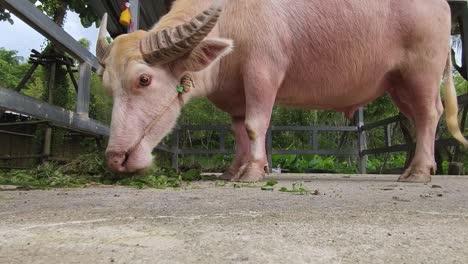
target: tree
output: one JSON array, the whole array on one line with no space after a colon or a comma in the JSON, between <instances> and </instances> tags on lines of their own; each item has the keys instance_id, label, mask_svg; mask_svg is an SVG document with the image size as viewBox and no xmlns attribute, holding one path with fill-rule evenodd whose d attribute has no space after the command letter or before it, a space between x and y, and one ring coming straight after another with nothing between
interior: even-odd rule
<instances>
[{"instance_id":1,"label":"tree","mask_svg":"<svg viewBox=\"0 0 468 264\"><path fill-rule=\"evenodd\" d=\"M79 44L85 48L85 49L89 50L90 46L91 46L91 42L87 39L86 38L82 38L78 40Z\"/></svg>"},{"instance_id":2,"label":"tree","mask_svg":"<svg viewBox=\"0 0 468 264\"><path fill-rule=\"evenodd\" d=\"M15 23L14 22L11 17L11 13L2 6L0 2L0 21L6 21L10 23L11 24ZM34 0L28 0L33 3L36 1Z\"/></svg>"},{"instance_id":3,"label":"tree","mask_svg":"<svg viewBox=\"0 0 468 264\"><path fill-rule=\"evenodd\" d=\"M87 28L91 26L98 18L94 12L89 4L89 0L28 0L34 4L47 15L52 18L55 22L59 21L63 21L58 25L62 26L67 10L70 10L79 14L82 25ZM11 13L0 5L0 21L7 21L11 24L15 23L14 22L11 17Z\"/></svg>"}]
</instances>

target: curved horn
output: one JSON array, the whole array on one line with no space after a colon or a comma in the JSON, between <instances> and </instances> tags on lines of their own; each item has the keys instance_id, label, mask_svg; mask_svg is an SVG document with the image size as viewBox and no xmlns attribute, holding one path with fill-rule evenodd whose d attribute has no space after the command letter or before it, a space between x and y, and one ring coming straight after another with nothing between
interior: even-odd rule
<instances>
[{"instance_id":1,"label":"curved horn","mask_svg":"<svg viewBox=\"0 0 468 264\"><path fill-rule=\"evenodd\" d=\"M141 40L140 45L141 52L145 61L150 64L162 64L170 62L186 54L191 51L209 34L216 24L222 11L221 7L212 7L209 9L204 11L195 17L189 22L174 28L167 28L155 33L152 33L147 37Z\"/></svg>"},{"instance_id":2,"label":"curved horn","mask_svg":"<svg viewBox=\"0 0 468 264\"><path fill-rule=\"evenodd\" d=\"M105 60L108 56L111 48L111 44L108 43L106 33L107 35L107 13L105 13L101 21L101 22L98 39L96 47L96 56L98 59L100 63L104 65Z\"/></svg>"}]
</instances>

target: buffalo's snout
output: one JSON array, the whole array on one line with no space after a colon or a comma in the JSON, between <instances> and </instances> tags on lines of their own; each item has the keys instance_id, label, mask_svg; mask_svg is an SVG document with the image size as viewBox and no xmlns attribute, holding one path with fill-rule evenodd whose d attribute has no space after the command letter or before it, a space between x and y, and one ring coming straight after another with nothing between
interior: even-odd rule
<instances>
[{"instance_id":1,"label":"buffalo's snout","mask_svg":"<svg viewBox=\"0 0 468 264\"><path fill-rule=\"evenodd\" d=\"M127 154L124 152L107 151L106 154L107 165L110 170L115 173L122 173L126 172L126 168Z\"/></svg>"}]
</instances>

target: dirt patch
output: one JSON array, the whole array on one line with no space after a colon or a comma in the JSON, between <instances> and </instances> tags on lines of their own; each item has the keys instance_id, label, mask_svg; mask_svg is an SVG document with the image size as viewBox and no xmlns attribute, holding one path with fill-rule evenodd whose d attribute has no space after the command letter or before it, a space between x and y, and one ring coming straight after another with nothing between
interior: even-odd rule
<instances>
[{"instance_id":1,"label":"dirt patch","mask_svg":"<svg viewBox=\"0 0 468 264\"><path fill-rule=\"evenodd\" d=\"M467 263L468 257L468 177L434 177L434 184L444 186L443 190L422 184L395 183L397 176L352 176L348 178L336 176L273 175L270 179L278 181L273 191L260 189L264 184L250 188L246 187L234 188L231 183L199 182L186 188L160 190L105 186L81 189L65 189L24 191L16 190L0 192L3 197L13 198L0 201L0 263L53 263L66 261L76 263L224 263L454 263ZM301 188L321 191L316 195L296 195L278 190L283 187L291 189L294 182L302 182ZM429 193L431 197L424 198L420 196ZM443 192L442 198L436 195Z\"/></svg>"}]
</instances>

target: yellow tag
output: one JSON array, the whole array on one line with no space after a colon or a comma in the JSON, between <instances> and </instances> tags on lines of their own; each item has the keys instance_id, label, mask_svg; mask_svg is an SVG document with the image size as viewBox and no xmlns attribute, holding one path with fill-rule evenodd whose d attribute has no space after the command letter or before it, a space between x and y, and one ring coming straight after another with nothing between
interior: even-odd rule
<instances>
[{"instance_id":1,"label":"yellow tag","mask_svg":"<svg viewBox=\"0 0 468 264\"><path fill-rule=\"evenodd\" d=\"M131 21L131 14L128 8L124 10L121 14L119 22L124 26L129 26Z\"/></svg>"}]
</instances>

